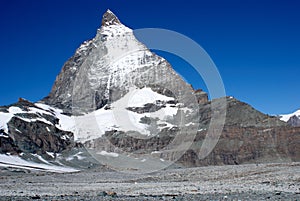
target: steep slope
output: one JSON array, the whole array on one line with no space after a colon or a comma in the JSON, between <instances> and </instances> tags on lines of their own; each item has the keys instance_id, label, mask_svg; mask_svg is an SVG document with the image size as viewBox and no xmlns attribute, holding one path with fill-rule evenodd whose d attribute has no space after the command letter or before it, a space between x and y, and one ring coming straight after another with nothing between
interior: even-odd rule
<instances>
[{"instance_id":1,"label":"steep slope","mask_svg":"<svg viewBox=\"0 0 300 201\"><path fill-rule=\"evenodd\" d=\"M249 105L231 97L227 97L227 115L225 125L219 140L213 151L204 159L200 157L200 148L202 145L207 134L207 130L210 122L211 108L210 103L205 104L203 107L200 107L200 128L194 141L194 143L184 156L180 159L181 163L187 166L215 165L228 164L258 163L275 162L283 162L300 161L300 148L298 145L300 142L300 128L293 128L286 123L273 116L266 115L258 111ZM218 104L218 100L212 100L215 102Z\"/></svg>"},{"instance_id":2,"label":"steep slope","mask_svg":"<svg viewBox=\"0 0 300 201\"><path fill-rule=\"evenodd\" d=\"M99 29L95 38L82 44L75 54L64 66L61 72L58 76L48 97L43 100L46 104L59 107L67 112L71 112L74 114L82 114L102 108L107 104L118 100L129 92L130 88L135 87L140 88L149 87L154 90L169 96L176 96L177 99L194 100L193 89L181 79L166 60L154 54L135 38L132 30L122 24L119 20L109 9L103 16L101 29Z\"/></svg>"},{"instance_id":3,"label":"steep slope","mask_svg":"<svg viewBox=\"0 0 300 201\"><path fill-rule=\"evenodd\" d=\"M26 169L59 172L63 172L76 171L97 165L99 163L93 159L82 145L74 141L74 134L70 131L74 130L74 122L71 117L62 114L62 111L40 103L32 103L21 98L17 103L8 106L0 107L0 166L24 168Z\"/></svg>"}]
</instances>

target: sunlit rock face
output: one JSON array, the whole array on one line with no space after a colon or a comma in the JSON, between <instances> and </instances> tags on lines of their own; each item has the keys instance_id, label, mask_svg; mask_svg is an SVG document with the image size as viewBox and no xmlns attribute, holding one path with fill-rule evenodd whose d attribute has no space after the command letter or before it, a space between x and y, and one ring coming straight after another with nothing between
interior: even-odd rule
<instances>
[{"instance_id":1,"label":"sunlit rock face","mask_svg":"<svg viewBox=\"0 0 300 201\"><path fill-rule=\"evenodd\" d=\"M118 100L129 92L130 88L136 87L138 88L149 87L158 92L166 95L175 97L178 99L186 99L181 102L189 102L196 101L192 87L183 81L179 75L175 72L167 61L152 52L144 45L136 39L131 29L122 24L116 16L109 10L104 15L102 21L102 26L98 29L97 34L93 39L85 42L78 48L74 56L69 59L65 64L61 72L57 77L51 92L43 101L48 104L59 107L69 113L80 114L93 111L101 108L108 104Z\"/></svg>"}]
</instances>

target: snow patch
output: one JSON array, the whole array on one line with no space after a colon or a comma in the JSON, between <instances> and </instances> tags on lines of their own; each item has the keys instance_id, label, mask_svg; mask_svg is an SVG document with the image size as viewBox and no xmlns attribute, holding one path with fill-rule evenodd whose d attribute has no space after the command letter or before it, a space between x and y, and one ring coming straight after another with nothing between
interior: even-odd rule
<instances>
[{"instance_id":1,"label":"snow patch","mask_svg":"<svg viewBox=\"0 0 300 201\"><path fill-rule=\"evenodd\" d=\"M174 98L172 97L165 96L153 91L151 88L144 88L140 89L136 89L131 92L130 97L128 103L128 107L143 107L145 104L150 103L156 103L154 102L158 100L163 101L167 101L174 100Z\"/></svg>"},{"instance_id":2,"label":"snow patch","mask_svg":"<svg viewBox=\"0 0 300 201\"><path fill-rule=\"evenodd\" d=\"M42 164L29 161L27 161L17 156L8 155L0 154L0 166L5 167L11 167L27 169L32 170L36 170L50 172L62 173L71 172L78 172L79 170L69 167L64 166L60 166L49 164Z\"/></svg>"},{"instance_id":3,"label":"snow patch","mask_svg":"<svg viewBox=\"0 0 300 201\"><path fill-rule=\"evenodd\" d=\"M0 112L0 129L3 129L7 134L8 132L8 128L7 124L13 116L13 114Z\"/></svg>"},{"instance_id":4,"label":"snow patch","mask_svg":"<svg viewBox=\"0 0 300 201\"><path fill-rule=\"evenodd\" d=\"M86 157L81 156L81 154L84 152L79 152L75 154L76 155L71 156L66 159L68 161L74 160L76 158L78 160L82 160L86 158Z\"/></svg>"},{"instance_id":5,"label":"snow patch","mask_svg":"<svg viewBox=\"0 0 300 201\"><path fill-rule=\"evenodd\" d=\"M103 151L96 153L103 156L114 157L115 158L119 156L119 154L118 153L110 152Z\"/></svg>"},{"instance_id":6,"label":"snow patch","mask_svg":"<svg viewBox=\"0 0 300 201\"><path fill-rule=\"evenodd\" d=\"M291 117L296 116L299 118L300 118L300 110L297 110L297 111L291 114L280 115L280 120L287 122Z\"/></svg>"},{"instance_id":7,"label":"snow patch","mask_svg":"<svg viewBox=\"0 0 300 201\"><path fill-rule=\"evenodd\" d=\"M157 124L164 124L169 127L174 126L166 121L174 115L176 115L178 108L174 107L167 106L155 112L149 113L144 113L140 114L126 109L131 105L132 106L135 104L142 106L150 101L155 101L159 100L163 101L172 100L174 99L157 93L148 88L139 89L135 88L131 88L127 94L124 97L113 103L111 105L109 110L102 108L94 112L81 116L73 117L76 124L76 128L74 129L75 139L84 142L101 137L107 131L116 130L120 130L125 132L132 131L136 131L144 135L150 135L149 125L141 123L141 118L146 117L150 117L158 120ZM148 98L144 99L140 98L139 100L131 99L134 97L139 97L143 95L143 94L147 94ZM135 100L134 104L130 100Z\"/></svg>"},{"instance_id":8,"label":"snow patch","mask_svg":"<svg viewBox=\"0 0 300 201\"><path fill-rule=\"evenodd\" d=\"M8 109L9 113L14 114L20 113L24 113L23 110L18 107L12 106Z\"/></svg>"},{"instance_id":9,"label":"snow patch","mask_svg":"<svg viewBox=\"0 0 300 201\"><path fill-rule=\"evenodd\" d=\"M46 150L47 155L52 156L50 157L55 158L55 153L53 152L47 152Z\"/></svg>"}]
</instances>

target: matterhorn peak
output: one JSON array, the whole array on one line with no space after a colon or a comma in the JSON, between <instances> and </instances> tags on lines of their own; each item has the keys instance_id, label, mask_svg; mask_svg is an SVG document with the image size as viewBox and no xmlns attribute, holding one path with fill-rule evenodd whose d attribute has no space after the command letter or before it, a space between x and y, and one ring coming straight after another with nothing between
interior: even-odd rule
<instances>
[{"instance_id":1,"label":"matterhorn peak","mask_svg":"<svg viewBox=\"0 0 300 201\"><path fill-rule=\"evenodd\" d=\"M163 58L153 53L143 44L136 39L131 29L122 24L116 16L108 9L103 16L101 28L97 30L95 38L82 44L73 57L68 60L56 80L50 93L44 100L45 103L59 108L64 110L64 112L77 115L81 115L98 110L121 99L135 88L141 89L145 87L149 87L155 91L168 91L163 88L166 88L174 93L185 92L175 96L181 97L190 91L191 98L186 100L191 100L194 96L192 92L192 88L182 80L180 76L173 70L168 62Z\"/></svg>"},{"instance_id":2,"label":"matterhorn peak","mask_svg":"<svg viewBox=\"0 0 300 201\"><path fill-rule=\"evenodd\" d=\"M106 26L115 25L121 24L121 23L117 17L113 12L108 9L104 14L102 20L102 26Z\"/></svg>"}]
</instances>

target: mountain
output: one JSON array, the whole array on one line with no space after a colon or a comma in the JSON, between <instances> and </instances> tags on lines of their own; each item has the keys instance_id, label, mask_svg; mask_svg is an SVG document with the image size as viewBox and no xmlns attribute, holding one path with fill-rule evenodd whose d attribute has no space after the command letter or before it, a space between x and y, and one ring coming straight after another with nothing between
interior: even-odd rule
<instances>
[{"instance_id":1,"label":"mountain","mask_svg":"<svg viewBox=\"0 0 300 201\"><path fill-rule=\"evenodd\" d=\"M60 108L67 112L82 114L97 110L102 108L106 105L119 99L129 92L130 89L137 88L149 87L155 91L161 91L169 96L174 92L173 96L177 96L182 93L181 97L185 97L189 96L193 98L193 91L192 87L183 81L172 68L170 64L164 59L158 56L149 50L135 38L133 31L121 23L117 17L109 10L103 16L101 28L97 30L97 35L91 40L85 42L77 50L74 56L67 61L61 72L57 77L53 87L48 97L43 100L46 104Z\"/></svg>"},{"instance_id":2,"label":"mountain","mask_svg":"<svg viewBox=\"0 0 300 201\"><path fill-rule=\"evenodd\" d=\"M206 93L200 89L195 90L179 76L165 59L152 52L144 45L136 39L131 29L122 24L112 12L108 10L103 16L101 26L93 39L86 41L78 48L73 56L65 63L56 79L49 95L35 104L21 98L16 104L0 107L0 166L9 166L60 172L84 170L93 167L109 168L124 171L141 171L146 172L166 168L172 165L184 167L207 165L240 164L252 162L267 162L300 161L300 152L298 144L300 140L300 128L294 128L275 117L263 114L250 106L232 97L225 97L209 101ZM209 146L213 146L214 141L218 143L207 157L202 158L203 152L209 152ZM226 113L225 125L216 116Z\"/></svg>"},{"instance_id":3,"label":"mountain","mask_svg":"<svg viewBox=\"0 0 300 201\"><path fill-rule=\"evenodd\" d=\"M226 112L226 121L218 142L213 150L206 158L202 159L198 157L200 152L200 146L204 142L211 119L211 103L215 103L215 110L219 111L222 107L218 104L222 102L218 99L210 101L199 108L200 120L199 126L203 128L199 130L192 146L180 160L185 166L220 165L227 164L260 163L300 161L300 147L297 145L300 141L300 129L289 126L288 124L280 120L276 117L267 115L260 112L255 109L248 104L240 101L232 97L226 97L227 105Z\"/></svg>"},{"instance_id":4,"label":"mountain","mask_svg":"<svg viewBox=\"0 0 300 201\"><path fill-rule=\"evenodd\" d=\"M300 127L300 110L297 110L297 111L291 114L281 115L279 115L280 119L283 121L287 122L289 125L297 127Z\"/></svg>"}]
</instances>

